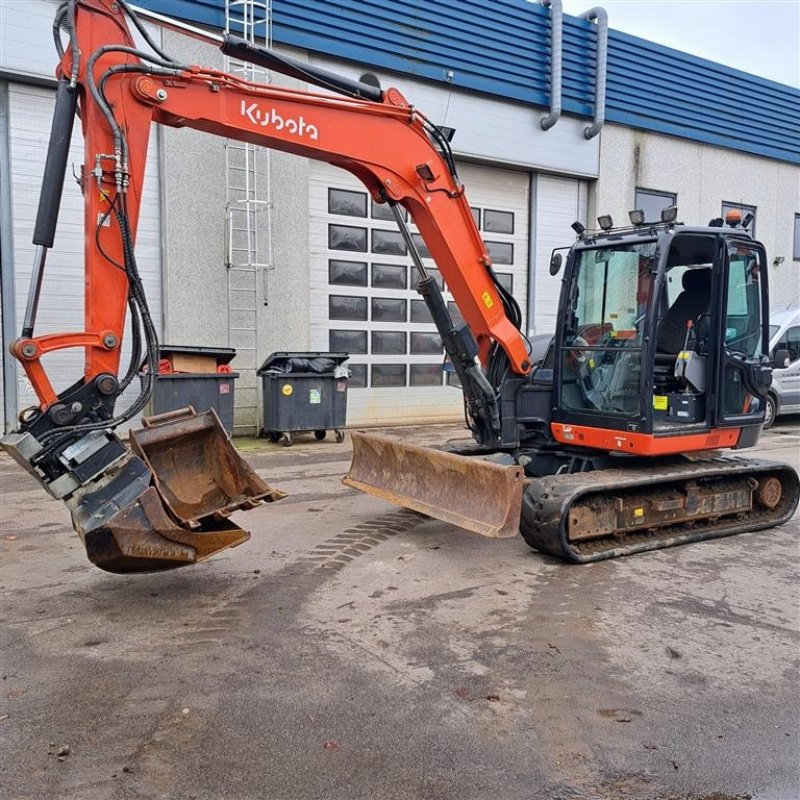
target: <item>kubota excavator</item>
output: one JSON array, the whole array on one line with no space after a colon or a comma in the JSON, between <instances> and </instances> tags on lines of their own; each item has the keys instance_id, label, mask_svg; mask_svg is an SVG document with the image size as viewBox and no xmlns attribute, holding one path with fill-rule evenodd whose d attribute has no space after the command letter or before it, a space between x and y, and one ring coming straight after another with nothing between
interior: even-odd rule
<instances>
[{"instance_id":1,"label":"kubota excavator","mask_svg":"<svg viewBox=\"0 0 800 800\"><path fill-rule=\"evenodd\" d=\"M113 572L153 571L193 563L249 537L228 515L283 496L260 479L239 457L212 411L198 415L189 409L146 420L127 448L112 431L145 406L157 372L158 342L138 272L134 250L148 137L152 123L200 130L328 162L357 175L377 202L389 204L421 276L419 287L464 391L466 417L476 445L468 451L445 452L355 431L353 462L345 483L490 537L521 534L533 548L579 562L774 526L792 516L800 494L798 476L789 466L720 455L719 449L751 447L758 440L772 368L767 357L767 261L764 249L737 224L682 227L669 215L656 225L634 215L630 227L615 230L607 218L594 233L575 223L578 239L567 255L556 336L525 340L519 306L497 279L460 182L447 136L395 90L364 85L227 35L223 39L163 17L156 21L202 39L219 39L223 52L322 87L325 93L254 84L217 70L179 63L158 47L126 0L68 0L58 7L54 30L60 56L55 112L34 236L34 267L22 334L10 347L35 389L40 404L21 413L19 429L2 440L3 447L55 497L65 499L92 563ZM74 116L78 108L86 147L80 180L85 204L85 331L35 336L34 327L47 250L52 247ZM84 376L64 391L55 392L40 361L48 353L68 347L85 348ZM408 210L452 293L465 324L454 325L435 279L428 275L400 208ZM143 355L148 367L139 398L121 413L114 403L138 371ZM132 323L133 356L123 377L119 371L126 306ZM135 25L153 52L137 50L126 21ZM561 265L555 253L551 273Z\"/></svg>"}]
</instances>

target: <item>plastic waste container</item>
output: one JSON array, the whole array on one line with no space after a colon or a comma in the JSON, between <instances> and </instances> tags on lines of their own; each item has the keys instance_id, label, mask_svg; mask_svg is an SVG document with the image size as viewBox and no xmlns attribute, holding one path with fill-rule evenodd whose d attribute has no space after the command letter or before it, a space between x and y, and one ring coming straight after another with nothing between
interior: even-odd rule
<instances>
[{"instance_id":1,"label":"plastic waste container","mask_svg":"<svg viewBox=\"0 0 800 800\"><path fill-rule=\"evenodd\" d=\"M233 431L235 382L240 373L230 371L229 363L236 355L236 349L161 345L159 353L159 372L156 378L152 397L145 410L146 416L157 415L192 405L199 414L212 408L217 413L224 428L230 435Z\"/></svg>"},{"instance_id":2,"label":"plastic waste container","mask_svg":"<svg viewBox=\"0 0 800 800\"><path fill-rule=\"evenodd\" d=\"M318 440L324 439L328 430L334 430L336 442L343 442L346 422L348 371L342 364L350 357L348 352L275 352L265 360L257 372L262 379L263 399L263 422L261 434L274 442L281 441L286 446L293 444L293 433L312 431Z\"/></svg>"}]
</instances>

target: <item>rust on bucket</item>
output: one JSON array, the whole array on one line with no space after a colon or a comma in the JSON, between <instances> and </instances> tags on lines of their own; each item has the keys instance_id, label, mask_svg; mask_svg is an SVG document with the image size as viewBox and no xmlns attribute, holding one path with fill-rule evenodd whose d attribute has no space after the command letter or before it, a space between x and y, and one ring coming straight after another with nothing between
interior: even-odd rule
<instances>
[{"instance_id":1,"label":"rust on bucket","mask_svg":"<svg viewBox=\"0 0 800 800\"><path fill-rule=\"evenodd\" d=\"M130 432L131 452L111 470L68 500L74 526L84 542L90 561L106 571L121 573L162 571L199 562L214 554L247 541L251 535L227 518L236 509L247 509L285 497L284 493L271 487L258 476L237 453L214 410L198 414L191 407L142 420L145 428Z\"/></svg>"}]
</instances>

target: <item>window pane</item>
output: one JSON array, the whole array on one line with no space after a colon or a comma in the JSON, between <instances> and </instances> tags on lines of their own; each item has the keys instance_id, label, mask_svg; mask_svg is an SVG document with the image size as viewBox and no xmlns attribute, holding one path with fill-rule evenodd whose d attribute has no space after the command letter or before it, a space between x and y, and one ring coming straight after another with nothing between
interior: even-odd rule
<instances>
[{"instance_id":1,"label":"window pane","mask_svg":"<svg viewBox=\"0 0 800 800\"><path fill-rule=\"evenodd\" d=\"M366 193L346 190L329 188L328 193L328 209L329 213L351 216L362 217L367 217L367 197Z\"/></svg>"},{"instance_id":2,"label":"window pane","mask_svg":"<svg viewBox=\"0 0 800 800\"><path fill-rule=\"evenodd\" d=\"M374 230L372 232L372 252L384 254L402 255L406 255L406 246L401 234L396 231Z\"/></svg>"},{"instance_id":3,"label":"window pane","mask_svg":"<svg viewBox=\"0 0 800 800\"><path fill-rule=\"evenodd\" d=\"M475 207L471 207L470 211L471 210L473 218L477 227L480 228L481 226L481 210Z\"/></svg>"},{"instance_id":4,"label":"window pane","mask_svg":"<svg viewBox=\"0 0 800 800\"><path fill-rule=\"evenodd\" d=\"M433 320L429 310L424 300L411 300L411 322L420 323L432 323Z\"/></svg>"},{"instance_id":5,"label":"window pane","mask_svg":"<svg viewBox=\"0 0 800 800\"><path fill-rule=\"evenodd\" d=\"M412 239L417 248L419 252L421 257L426 258L431 258L431 255L421 235L419 234L412 234Z\"/></svg>"},{"instance_id":6,"label":"window pane","mask_svg":"<svg viewBox=\"0 0 800 800\"><path fill-rule=\"evenodd\" d=\"M393 365L373 365L371 368L371 385L374 387L400 387L406 385L406 368L404 364L395 364Z\"/></svg>"},{"instance_id":7,"label":"window pane","mask_svg":"<svg viewBox=\"0 0 800 800\"><path fill-rule=\"evenodd\" d=\"M642 189L636 189L634 202L635 208L644 212L646 222L659 222L661 218L661 211L665 208L675 205L677 197L676 194Z\"/></svg>"},{"instance_id":8,"label":"window pane","mask_svg":"<svg viewBox=\"0 0 800 800\"><path fill-rule=\"evenodd\" d=\"M407 289L407 269L405 265L372 264L372 286L376 288Z\"/></svg>"},{"instance_id":9,"label":"window pane","mask_svg":"<svg viewBox=\"0 0 800 800\"><path fill-rule=\"evenodd\" d=\"M484 230L488 232L492 232L510 234L514 234L514 214L511 212L500 211L484 209Z\"/></svg>"},{"instance_id":10,"label":"window pane","mask_svg":"<svg viewBox=\"0 0 800 800\"><path fill-rule=\"evenodd\" d=\"M393 213L388 203L377 204L371 199L371 215L373 219L380 220L386 220L394 222L395 218ZM407 212L404 208L400 208L401 213L404 220L407 220L408 216Z\"/></svg>"},{"instance_id":11,"label":"window pane","mask_svg":"<svg viewBox=\"0 0 800 800\"><path fill-rule=\"evenodd\" d=\"M329 347L331 351L343 351L352 354L367 354L367 335L366 331L331 330L329 333Z\"/></svg>"},{"instance_id":12,"label":"window pane","mask_svg":"<svg viewBox=\"0 0 800 800\"><path fill-rule=\"evenodd\" d=\"M372 331L372 351L373 355L398 355L406 353L406 337L405 332L394 332Z\"/></svg>"},{"instance_id":13,"label":"window pane","mask_svg":"<svg viewBox=\"0 0 800 800\"><path fill-rule=\"evenodd\" d=\"M742 204L723 202L722 205L722 217L725 218L728 212L736 210L740 211L742 218L742 220L750 214L752 215L752 219L744 229L752 236L755 237L756 211L756 207Z\"/></svg>"},{"instance_id":14,"label":"window pane","mask_svg":"<svg viewBox=\"0 0 800 800\"><path fill-rule=\"evenodd\" d=\"M356 297L331 295L329 298L329 319L350 320L367 321L367 299L363 297Z\"/></svg>"},{"instance_id":15,"label":"window pane","mask_svg":"<svg viewBox=\"0 0 800 800\"><path fill-rule=\"evenodd\" d=\"M514 258L514 247L512 243L508 243L489 241L485 241L488 252L495 264L513 264Z\"/></svg>"},{"instance_id":16,"label":"window pane","mask_svg":"<svg viewBox=\"0 0 800 800\"><path fill-rule=\"evenodd\" d=\"M335 285L342 285L367 286L367 264L364 262L355 262L339 260L329 260L329 283Z\"/></svg>"},{"instance_id":17,"label":"window pane","mask_svg":"<svg viewBox=\"0 0 800 800\"><path fill-rule=\"evenodd\" d=\"M795 260L800 260L800 215L795 215L794 220L794 235L793 258Z\"/></svg>"},{"instance_id":18,"label":"window pane","mask_svg":"<svg viewBox=\"0 0 800 800\"><path fill-rule=\"evenodd\" d=\"M496 273L500 285L504 287L509 293L513 293L513 275L504 273Z\"/></svg>"},{"instance_id":19,"label":"window pane","mask_svg":"<svg viewBox=\"0 0 800 800\"><path fill-rule=\"evenodd\" d=\"M412 364L410 367L410 386L441 386L443 379L443 369L441 364Z\"/></svg>"},{"instance_id":20,"label":"window pane","mask_svg":"<svg viewBox=\"0 0 800 800\"><path fill-rule=\"evenodd\" d=\"M341 225L328 225L328 243L329 249L336 250L345 250L361 252L367 252L367 229Z\"/></svg>"},{"instance_id":21,"label":"window pane","mask_svg":"<svg viewBox=\"0 0 800 800\"><path fill-rule=\"evenodd\" d=\"M406 322L406 300L402 299L378 298L372 298L372 321L381 322Z\"/></svg>"},{"instance_id":22,"label":"window pane","mask_svg":"<svg viewBox=\"0 0 800 800\"><path fill-rule=\"evenodd\" d=\"M447 307L453 322L455 326L460 326L464 324L464 320L455 302L451 301L447 302Z\"/></svg>"},{"instance_id":23,"label":"window pane","mask_svg":"<svg viewBox=\"0 0 800 800\"><path fill-rule=\"evenodd\" d=\"M411 332L411 354L441 354L443 349L442 341L438 333L423 333Z\"/></svg>"},{"instance_id":24,"label":"window pane","mask_svg":"<svg viewBox=\"0 0 800 800\"><path fill-rule=\"evenodd\" d=\"M350 376L348 384L348 389L357 388L365 388L367 385L367 366L364 364L352 364L348 363L347 367L349 371Z\"/></svg>"},{"instance_id":25,"label":"window pane","mask_svg":"<svg viewBox=\"0 0 800 800\"><path fill-rule=\"evenodd\" d=\"M760 275L762 267L758 251L729 243L729 268L727 296L725 340L725 346L728 351L741 353L750 358L757 357L762 353L761 330L761 306Z\"/></svg>"},{"instance_id":26,"label":"window pane","mask_svg":"<svg viewBox=\"0 0 800 800\"><path fill-rule=\"evenodd\" d=\"M429 269L425 269L429 277L433 277L441 290L444 290L444 281L439 270L433 268ZM416 288L420 279L419 271L416 266L411 266L411 278L412 288Z\"/></svg>"}]
</instances>

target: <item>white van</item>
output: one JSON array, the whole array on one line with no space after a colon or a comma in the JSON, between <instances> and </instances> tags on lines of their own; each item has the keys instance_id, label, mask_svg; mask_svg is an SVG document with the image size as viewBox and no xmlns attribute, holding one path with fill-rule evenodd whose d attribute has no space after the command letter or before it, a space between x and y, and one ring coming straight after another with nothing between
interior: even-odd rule
<instances>
[{"instance_id":1,"label":"white van","mask_svg":"<svg viewBox=\"0 0 800 800\"><path fill-rule=\"evenodd\" d=\"M772 426L778 414L789 413L800 413L800 308L796 307L773 309L770 314L770 358L779 350L789 351L790 363L784 368L774 367L773 380L767 400L766 417L762 428L767 429Z\"/></svg>"}]
</instances>

